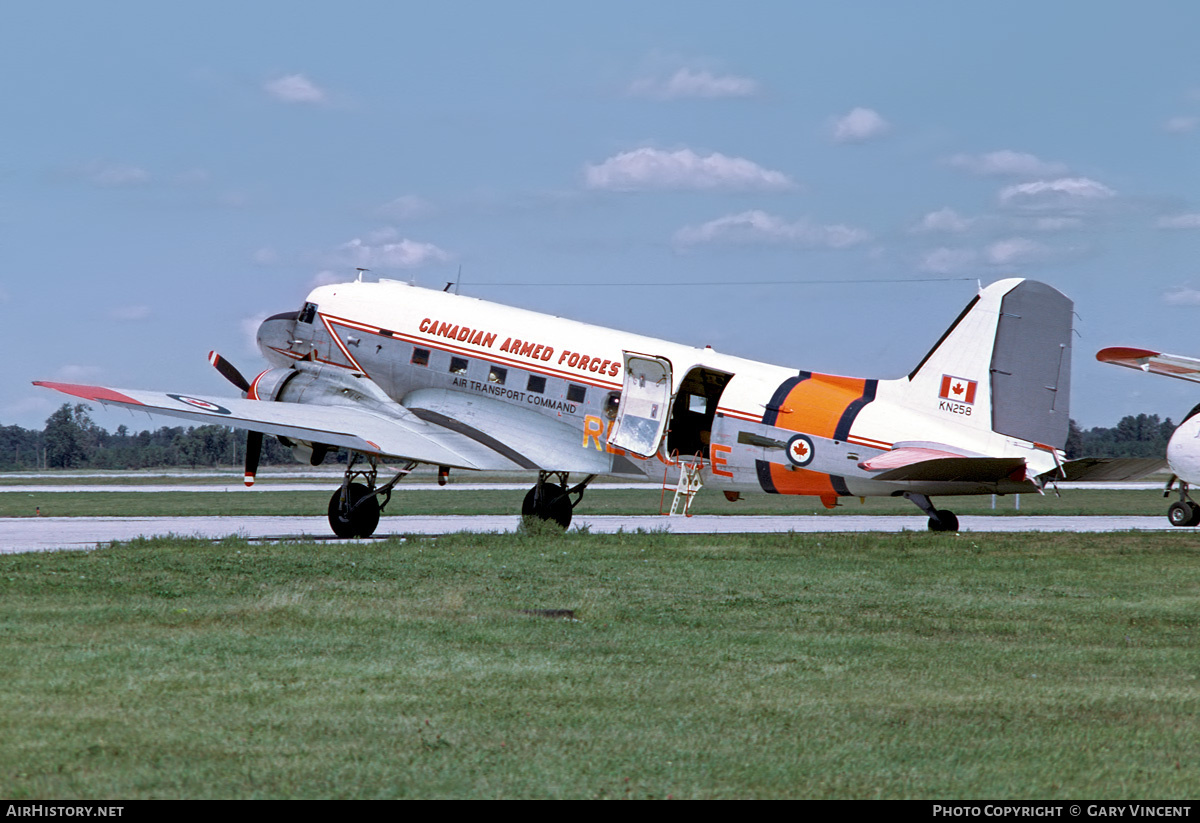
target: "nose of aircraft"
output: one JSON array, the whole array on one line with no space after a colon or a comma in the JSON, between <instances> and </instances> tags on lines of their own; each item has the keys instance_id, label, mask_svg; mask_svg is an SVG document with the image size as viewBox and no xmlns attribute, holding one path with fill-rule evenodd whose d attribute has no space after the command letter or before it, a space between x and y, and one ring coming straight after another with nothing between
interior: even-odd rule
<instances>
[{"instance_id":1,"label":"nose of aircraft","mask_svg":"<svg viewBox=\"0 0 1200 823\"><path fill-rule=\"evenodd\" d=\"M257 333L257 344L263 356L274 365L283 365L291 362L292 358L288 358L280 353L288 350L291 346L291 341L295 339L295 325L299 314L295 311L277 314L269 317L261 323Z\"/></svg>"}]
</instances>

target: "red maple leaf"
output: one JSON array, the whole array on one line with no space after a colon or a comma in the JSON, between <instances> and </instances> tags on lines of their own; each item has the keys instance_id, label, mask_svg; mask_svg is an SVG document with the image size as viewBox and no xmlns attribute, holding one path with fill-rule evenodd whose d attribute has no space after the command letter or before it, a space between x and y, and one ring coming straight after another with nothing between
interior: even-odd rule
<instances>
[{"instance_id":1,"label":"red maple leaf","mask_svg":"<svg viewBox=\"0 0 1200 823\"><path fill-rule=\"evenodd\" d=\"M952 389L954 394L961 394L963 391L963 387L961 383L957 383Z\"/></svg>"}]
</instances>

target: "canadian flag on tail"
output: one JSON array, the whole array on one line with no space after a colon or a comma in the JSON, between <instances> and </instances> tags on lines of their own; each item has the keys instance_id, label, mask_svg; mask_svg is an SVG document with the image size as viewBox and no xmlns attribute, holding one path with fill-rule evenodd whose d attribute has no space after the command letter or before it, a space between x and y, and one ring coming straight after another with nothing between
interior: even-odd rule
<instances>
[{"instance_id":1,"label":"canadian flag on tail","mask_svg":"<svg viewBox=\"0 0 1200 823\"><path fill-rule=\"evenodd\" d=\"M939 397L945 399L968 404L973 404L975 399L977 385L977 381L944 374L942 378Z\"/></svg>"}]
</instances>

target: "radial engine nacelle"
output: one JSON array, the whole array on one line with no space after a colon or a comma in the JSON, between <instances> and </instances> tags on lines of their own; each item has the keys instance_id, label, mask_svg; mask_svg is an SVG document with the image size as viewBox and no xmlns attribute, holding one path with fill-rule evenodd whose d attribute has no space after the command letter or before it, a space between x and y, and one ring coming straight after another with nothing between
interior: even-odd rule
<instances>
[{"instance_id":1,"label":"radial engine nacelle","mask_svg":"<svg viewBox=\"0 0 1200 823\"><path fill-rule=\"evenodd\" d=\"M329 406L343 406L369 410L385 416L396 417L396 405L375 382L364 374L300 360L291 367L268 369L257 376L250 385L247 397L253 400ZM297 460L314 466L320 465L330 447L324 444L279 437L280 442L291 449Z\"/></svg>"}]
</instances>

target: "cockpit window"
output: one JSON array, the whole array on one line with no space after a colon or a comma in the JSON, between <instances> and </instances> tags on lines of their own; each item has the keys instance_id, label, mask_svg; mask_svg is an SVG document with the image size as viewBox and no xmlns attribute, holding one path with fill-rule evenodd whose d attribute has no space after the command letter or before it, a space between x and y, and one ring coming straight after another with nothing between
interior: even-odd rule
<instances>
[{"instance_id":1,"label":"cockpit window","mask_svg":"<svg viewBox=\"0 0 1200 823\"><path fill-rule=\"evenodd\" d=\"M306 302L299 314L297 319L302 323L311 324L315 318L318 309L317 305L309 302Z\"/></svg>"}]
</instances>

